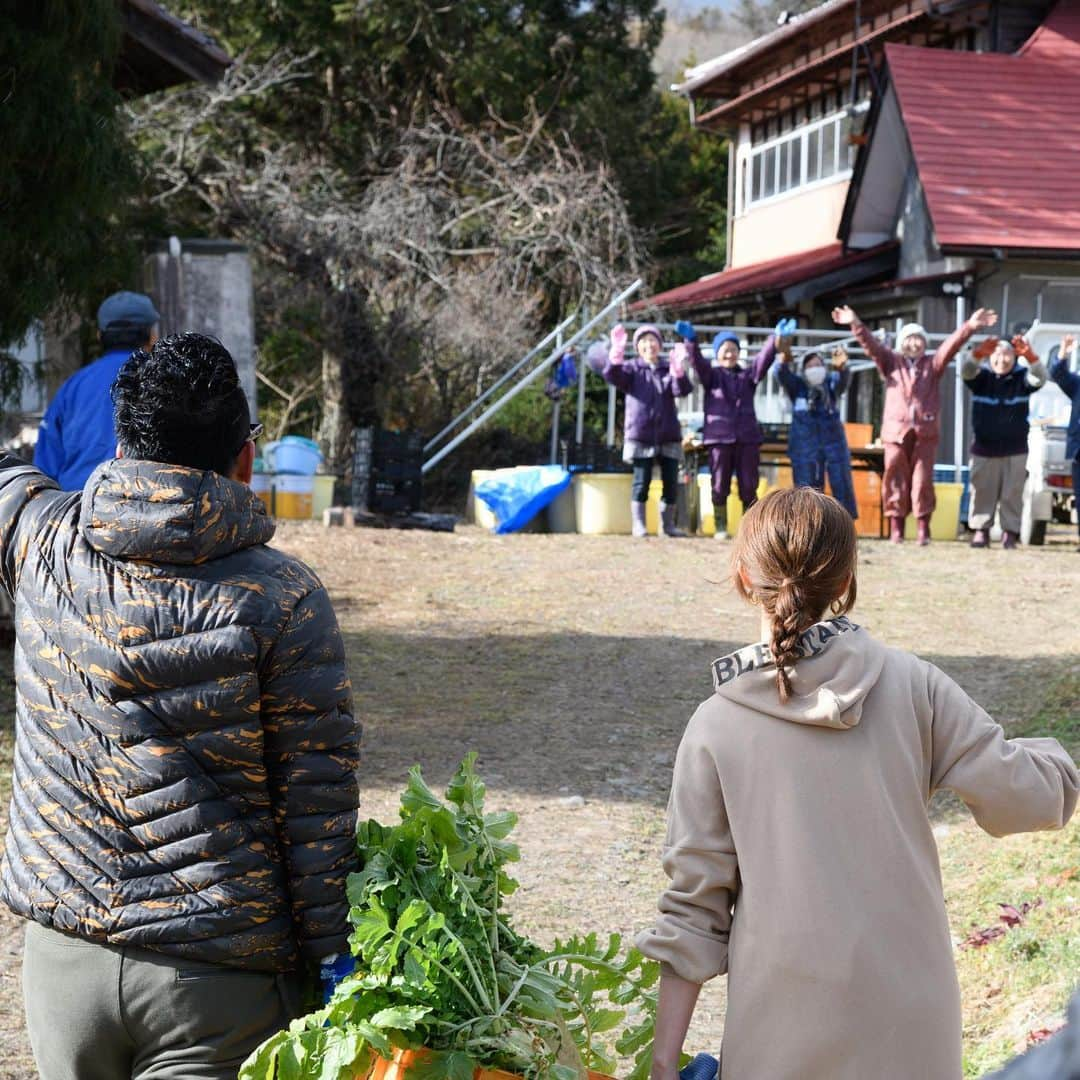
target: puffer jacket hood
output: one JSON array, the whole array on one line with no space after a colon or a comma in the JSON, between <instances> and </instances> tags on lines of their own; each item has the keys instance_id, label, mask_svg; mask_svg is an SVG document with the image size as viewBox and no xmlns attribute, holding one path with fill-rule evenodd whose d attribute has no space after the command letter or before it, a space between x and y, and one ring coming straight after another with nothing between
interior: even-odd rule
<instances>
[{"instance_id":1,"label":"puffer jacket hood","mask_svg":"<svg viewBox=\"0 0 1080 1080\"><path fill-rule=\"evenodd\" d=\"M842 616L814 624L801 635L798 660L790 671L792 691L786 703L780 700L776 680L776 670L768 645L761 643L744 648L714 661L712 667L715 691L718 695L754 712L794 723L843 730L855 727L861 721L864 701L879 679L885 660L884 649L848 618Z\"/></svg>"},{"instance_id":2,"label":"puffer jacket hood","mask_svg":"<svg viewBox=\"0 0 1080 1080\"><path fill-rule=\"evenodd\" d=\"M269 541L276 528L260 500L248 486L212 472L149 461L119 458L103 463L94 470L84 488L78 527L89 546L112 558L186 565L196 565Z\"/></svg>"}]
</instances>

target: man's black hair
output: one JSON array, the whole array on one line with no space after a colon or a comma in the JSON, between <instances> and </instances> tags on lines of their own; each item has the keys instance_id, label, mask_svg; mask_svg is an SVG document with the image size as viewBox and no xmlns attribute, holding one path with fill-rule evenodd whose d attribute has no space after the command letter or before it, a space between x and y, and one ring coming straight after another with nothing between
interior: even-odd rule
<instances>
[{"instance_id":1,"label":"man's black hair","mask_svg":"<svg viewBox=\"0 0 1080 1080\"><path fill-rule=\"evenodd\" d=\"M250 433L249 407L232 356L217 339L194 333L183 333L159 339L150 351L137 350L120 370L111 390L118 443L125 457L162 462L228 474Z\"/></svg>"},{"instance_id":2,"label":"man's black hair","mask_svg":"<svg viewBox=\"0 0 1080 1080\"><path fill-rule=\"evenodd\" d=\"M153 326L140 326L115 324L100 332L100 338L103 349L107 352L124 349L133 350L147 347L150 340Z\"/></svg>"}]
</instances>

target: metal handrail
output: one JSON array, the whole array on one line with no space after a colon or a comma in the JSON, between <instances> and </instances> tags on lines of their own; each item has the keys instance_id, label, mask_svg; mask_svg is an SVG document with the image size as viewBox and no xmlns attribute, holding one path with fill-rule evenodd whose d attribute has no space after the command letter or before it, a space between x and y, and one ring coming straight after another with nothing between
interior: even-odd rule
<instances>
[{"instance_id":1,"label":"metal handrail","mask_svg":"<svg viewBox=\"0 0 1080 1080\"><path fill-rule=\"evenodd\" d=\"M582 325L568 340L561 344L466 428L423 464L421 473L426 473L442 460L508 402L545 372L549 366L631 296L643 285L642 279L638 279L616 296L594 316Z\"/></svg>"},{"instance_id":2,"label":"metal handrail","mask_svg":"<svg viewBox=\"0 0 1080 1080\"><path fill-rule=\"evenodd\" d=\"M462 411L441 431L427 442L423 449L425 453L431 449L496 390L561 334L578 316L575 312L569 316L539 342L523 357Z\"/></svg>"}]
</instances>

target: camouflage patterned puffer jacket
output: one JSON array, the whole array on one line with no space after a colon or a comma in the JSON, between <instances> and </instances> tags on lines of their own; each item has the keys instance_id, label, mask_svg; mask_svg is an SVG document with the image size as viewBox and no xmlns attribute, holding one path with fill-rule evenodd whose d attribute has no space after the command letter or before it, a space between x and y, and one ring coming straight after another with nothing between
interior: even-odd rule
<instances>
[{"instance_id":1,"label":"camouflage patterned puffer jacket","mask_svg":"<svg viewBox=\"0 0 1080 1080\"><path fill-rule=\"evenodd\" d=\"M0 577L16 603L17 730L10 822L0 874L0 896L17 914L88 939L248 969L281 971L346 948L345 876L354 867L358 740L340 633L326 592L314 574L298 560L264 546L275 527L250 489L213 473L135 460L111 460L94 471L83 493L61 493L51 480L16 458L0 456Z\"/></svg>"}]
</instances>

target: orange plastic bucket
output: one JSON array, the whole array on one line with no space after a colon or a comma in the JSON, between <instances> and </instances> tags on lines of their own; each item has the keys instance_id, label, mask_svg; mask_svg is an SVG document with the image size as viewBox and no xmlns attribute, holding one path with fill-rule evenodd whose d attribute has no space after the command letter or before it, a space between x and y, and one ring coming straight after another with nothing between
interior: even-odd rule
<instances>
[{"instance_id":1,"label":"orange plastic bucket","mask_svg":"<svg viewBox=\"0 0 1080 1080\"><path fill-rule=\"evenodd\" d=\"M423 1050L396 1049L392 1058L388 1060L376 1055L374 1064L366 1074L358 1075L357 1080L406 1080L407 1071L418 1059L429 1051ZM477 1067L474 1071L472 1080L521 1080L521 1077L503 1070ZM605 1074L588 1069L588 1080L614 1080Z\"/></svg>"}]
</instances>

